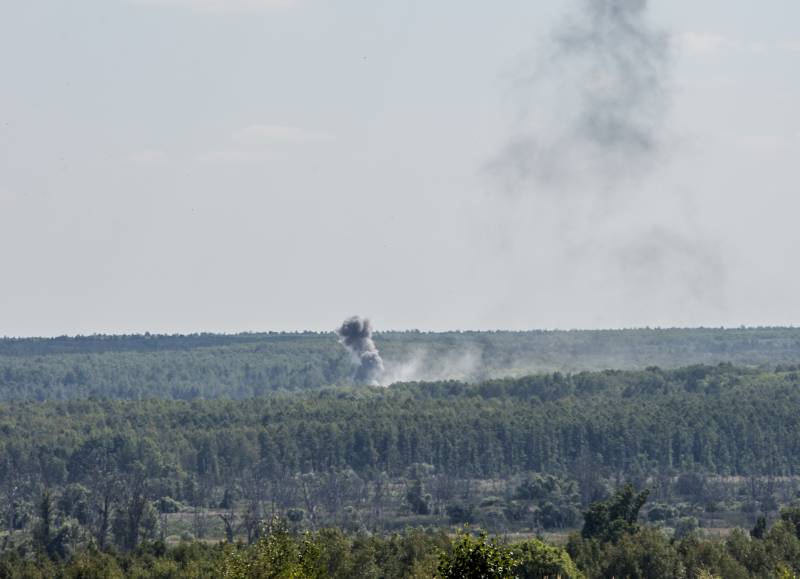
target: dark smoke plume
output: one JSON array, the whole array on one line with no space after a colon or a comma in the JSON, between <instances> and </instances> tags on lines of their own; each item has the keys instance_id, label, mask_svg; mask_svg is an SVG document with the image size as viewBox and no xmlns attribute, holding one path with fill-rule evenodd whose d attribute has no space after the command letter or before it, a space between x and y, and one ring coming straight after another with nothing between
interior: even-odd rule
<instances>
[{"instance_id":1,"label":"dark smoke plume","mask_svg":"<svg viewBox=\"0 0 800 579\"><path fill-rule=\"evenodd\" d=\"M526 104L515 135L490 168L504 179L509 190L514 191L531 180L541 186L537 190L591 189L594 194L612 190L624 180L639 176L651 167L661 144L660 130L669 102L665 79L668 71L668 36L651 28L646 19L648 0L577 0L578 10L555 31L535 70L521 75L521 87L527 93Z\"/></svg>"},{"instance_id":2,"label":"dark smoke plume","mask_svg":"<svg viewBox=\"0 0 800 579\"><path fill-rule=\"evenodd\" d=\"M375 385L379 385L380 379L384 372L384 365L379 353L372 339L372 326L368 319L354 316L345 320L337 332L340 338L340 342L348 349L358 367L354 376L357 382Z\"/></svg>"},{"instance_id":3,"label":"dark smoke plume","mask_svg":"<svg viewBox=\"0 0 800 579\"><path fill-rule=\"evenodd\" d=\"M668 302L723 307L725 264L715 244L688 218L694 211L680 195L644 182L656 168L663 165L671 99L671 67L669 35L649 23L650 0L570 0L570 12L556 26L538 52L514 76L514 94L519 106L509 139L487 168L516 202L533 202L540 227L554 224L555 232L547 240L552 251L561 251L570 260L583 259L585 265L620 272L610 283L622 283L633 298L646 301L657 292ZM656 196L662 213L643 213L642 199Z\"/></svg>"}]
</instances>

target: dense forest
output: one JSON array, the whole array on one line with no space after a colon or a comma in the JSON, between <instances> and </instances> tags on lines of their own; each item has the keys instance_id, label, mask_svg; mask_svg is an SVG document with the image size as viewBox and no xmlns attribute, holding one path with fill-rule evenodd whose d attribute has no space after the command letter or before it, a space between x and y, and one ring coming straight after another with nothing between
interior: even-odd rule
<instances>
[{"instance_id":1,"label":"dense forest","mask_svg":"<svg viewBox=\"0 0 800 579\"><path fill-rule=\"evenodd\" d=\"M353 384L353 363L333 334L246 334L235 336L104 336L0 341L0 562L0 577L205 577L457 577L486 563L517 577L748 577L772 577L800 570L800 346L800 332L789 329L748 330L644 330L609 332L387 333L374 336L387 361L387 373L403 379L385 387ZM498 539L463 530L464 525L503 535ZM491 562L464 562L467 553L485 555Z\"/></svg>"},{"instance_id":2,"label":"dense forest","mask_svg":"<svg viewBox=\"0 0 800 579\"><path fill-rule=\"evenodd\" d=\"M0 400L137 399L161 398L183 400L219 398L241 399L283 391L296 391L350 383L354 371L347 353L337 342L336 334L304 332L227 335L202 334L186 336L147 335L66 337L43 339L0 339ZM573 372L609 369L635 370L655 365L667 369L699 364L733 363L744 366L770 366L800 363L800 329L766 328L758 329L670 329L598 331L465 332L436 333L410 332L383 332L374 337L388 367L384 382L455 379L473 381L546 372Z\"/></svg>"},{"instance_id":3,"label":"dense forest","mask_svg":"<svg viewBox=\"0 0 800 579\"><path fill-rule=\"evenodd\" d=\"M13 472L42 469L60 482L69 470L70 456L84 447L129 444L150 449L160 459L192 475L226 478L261 459L269 463L269 470L322 472L332 469L349 469L365 477L376 473L401 474L414 464L425 463L456 476L490 478L524 472L579 473L587 462L623 474L688 469L727 475L767 474L776 476L797 474L796 452L800 446L800 373L795 365L766 371L721 365L670 370L616 371L570 374L555 373L480 382L401 383L388 388L334 388L245 400L145 401L95 401L12 402L0 406L3 459L15 458Z\"/></svg>"},{"instance_id":4,"label":"dense forest","mask_svg":"<svg viewBox=\"0 0 800 579\"><path fill-rule=\"evenodd\" d=\"M737 528L724 539L703 539L693 529L685 529L671 538L653 525L640 522L641 510L648 500L649 490L638 491L631 485L624 485L606 500L594 502L584 513L581 530L570 533L564 546L554 546L538 538L516 539L489 537L486 532L473 533L467 526L452 536L441 530L410 529L389 535L344 532L340 527L303 532L288 520L275 516L264 522L250 543L183 542L171 546L158 538L124 551L111 548L99 549L94 543L76 549L69 539L72 530L55 517L52 499L47 493L42 496L29 547L0 551L0 577L35 579L121 579L126 576L141 579L193 578L262 579L274 578L295 579L351 578L370 579L549 579L637 578L648 579L793 579L800 564L800 507L785 508L771 525L762 517L749 532Z\"/></svg>"}]
</instances>

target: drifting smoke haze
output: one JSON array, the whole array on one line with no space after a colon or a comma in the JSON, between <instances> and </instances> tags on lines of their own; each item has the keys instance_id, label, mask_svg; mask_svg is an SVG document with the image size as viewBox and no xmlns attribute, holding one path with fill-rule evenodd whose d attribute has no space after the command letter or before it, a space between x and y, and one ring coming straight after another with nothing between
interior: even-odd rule
<instances>
[{"instance_id":1,"label":"drifting smoke haze","mask_svg":"<svg viewBox=\"0 0 800 579\"><path fill-rule=\"evenodd\" d=\"M578 0L579 8L555 30L532 71L523 71L517 84L526 97L521 109L517 133L490 167L502 178L510 192L518 193L533 181L537 192L576 190L584 194L608 193L629 180L646 174L660 155L663 143L662 131L668 106L669 40L667 34L651 27L646 18L648 0Z\"/></svg>"},{"instance_id":2,"label":"drifting smoke haze","mask_svg":"<svg viewBox=\"0 0 800 579\"><path fill-rule=\"evenodd\" d=\"M486 377L483 361L483 353L480 349L472 348L454 352L440 353L420 348L399 360L387 360L383 383L390 384L400 382L435 381L451 379L471 381Z\"/></svg>"},{"instance_id":3,"label":"drifting smoke haze","mask_svg":"<svg viewBox=\"0 0 800 579\"><path fill-rule=\"evenodd\" d=\"M470 381L488 377L484 368L484 355L482 349L478 347L463 348L456 351L434 351L423 346L384 362L373 340L373 329L369 319L353 316L344 321L337 331L340 343L348 350L356 368L353 379L359 383L376 386L393 384L399 382L430 381L450 379L457 379Z\"/></svg>"},{"instance_id":4,"label":"drifting smoke haze","mask_svg":"<svg viewBox=\"0 0 800 579\"><path fill-rule=\"evenodd\" d=\"M373 385L380 385L381 378L384 372L384 365L378 350L372 338L372 329L371 322L365 318L354 316L344 321L337 332L341 343L350 353L357 367L354 378L357 382Z\"/></svg>"},{"instance_id":5,"label":"drifting smoke haze","mask_svg":"<svg viewBox=\"0 0 800 579\"><path fill-rule=\"evenodd\" d=\"M666 69L666 36L649 30L643 19L646 3L642 0L614 0L610 2L598 2L594 0L588 3L588 21L578 21L557 36L555 62L564 62L573 59L584 64L582 72L588 81L577 94L581 105L572 129L573 137L596 148L595 152L600 158L607 157L616 162L619 155L640 162L653 154L659 147L658 131L665 103L663 80Z\"/></svg>"},{"instance_id":6,"label":"drifting smoke haze","mask_svg":"<svg viewBox=\"0 0 800 579\"><path fill-rule=\"evenodd\" d=\"M644 313L652 306L652 290L672 292L661 296L671 303L692 303L698 311L721 306L726 267L714 244L693 221L690 198L648 181L668 159L670 137L667 128L671 102L670 36L648 22L648 0L576 0L574 9L556 28L536 57L515 74L515 93L520 106L510 141L488 165L488 171L499 182L512 204L530 203L539 227L556 229L547 239L549 249L565 256L563 262L595 269L608 278L604 285L623 284L618 294L640 301Z\"/></svg>"}]
</instances>

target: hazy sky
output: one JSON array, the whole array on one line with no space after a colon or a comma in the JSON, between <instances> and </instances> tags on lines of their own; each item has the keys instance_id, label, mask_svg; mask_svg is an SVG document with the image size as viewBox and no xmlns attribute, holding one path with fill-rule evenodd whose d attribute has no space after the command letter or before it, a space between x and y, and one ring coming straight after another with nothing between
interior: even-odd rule
<instances>
[{"instance_id":1,"label":"hazy sky","mask_svg":"<svg viewBox=\"0 0 800 579\"><path fill-rule=\"evenodd\" d=\"M569 1L361 0L11 0L0 3L0 336L93 333L332 329L349 314L369 315L377 329L526 328L800 324L800 226L800 3L795 0L652 0L647 21L668 34L670 58L663 80L657 151L629 178L607 180L568 149L569 184L527 178L511 183L497 164L518 135L558 134L570 85L557 79L561 65L550 67L547 84L537 81L553 37L571 7Z\"/></svg>"}]
</instances>

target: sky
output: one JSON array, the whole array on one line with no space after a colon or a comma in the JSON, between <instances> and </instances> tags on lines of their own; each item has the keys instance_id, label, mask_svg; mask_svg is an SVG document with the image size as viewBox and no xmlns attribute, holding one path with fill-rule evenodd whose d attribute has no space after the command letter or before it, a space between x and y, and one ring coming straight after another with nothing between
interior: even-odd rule
<instances>
[{"instance_id":1,"label":"sky","mask_svg":"<svg viewBox=\"0 0 800 579\"><path fill-rule=\"evenodd\" d=\"M650 0L602 0L645 10L636 21L663 44L653 80L620 115L647 128L653 146L607 150L572 138L587 102L601 102L619 80L605 74L596 55L558 50L572 23L588 23L582 1L366 0L29 0L0 3L0 336L154 332L165 333L334 329L347 315L368 315L377 329L505 329L800 325L800 271L794 262L800 242L800 4L795 0Z\"/></svg>"}]
</instances>

